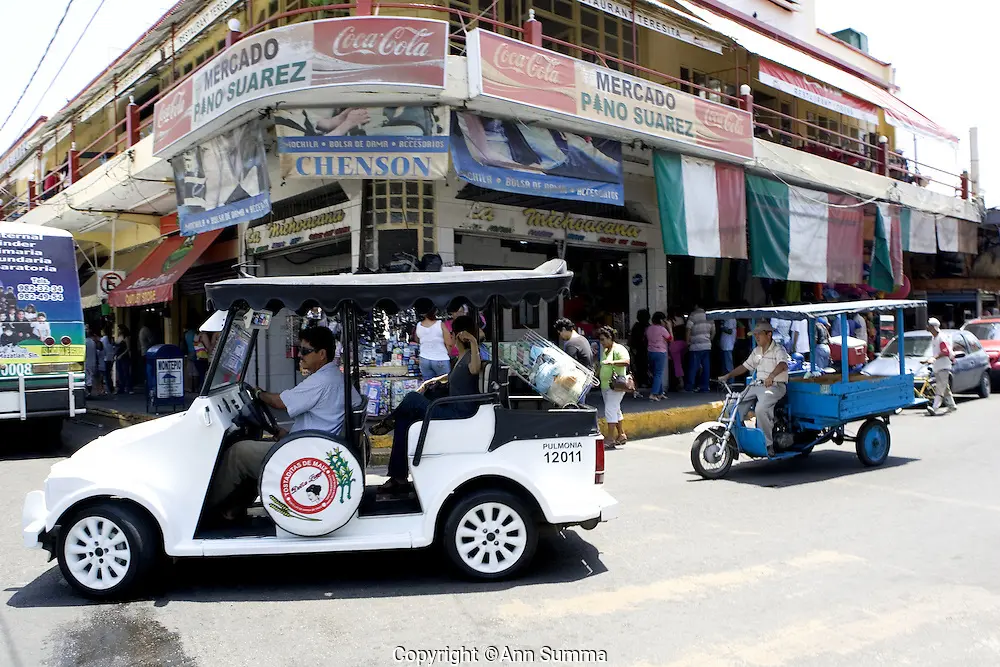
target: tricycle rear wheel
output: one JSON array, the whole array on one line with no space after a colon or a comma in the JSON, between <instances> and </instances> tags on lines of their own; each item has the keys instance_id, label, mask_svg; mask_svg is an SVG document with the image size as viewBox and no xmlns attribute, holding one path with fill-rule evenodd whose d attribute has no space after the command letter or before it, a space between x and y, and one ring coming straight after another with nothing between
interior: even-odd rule
<instances>
[{"instance_id":1,"label":"tricycle rear wheel","mask_svg":"<svg viewBox=\"0 0 1000 667\"><path fill-rule=\"evenodd\" d=\"M890 435L888 426L883 420L876 418L869 418L860 428L856 437L856 448L857 456L864 465L870 467L876 467L882 465L888 457L890 445Z\"/></svg>"},{"instance_id":2,"label":"tricycle rear wheel","mask_svg":"<svg viewBox=\"0 0 1000 667\"><path fill-rule=\"evenodd\" d=\"M704 431L697 436L692 446L691 453L691 463L697 473L705 479L717 479L723 477L729 472L735 457L735 446L731 441L733 435L729 436L729 442L722 441L726 431L718 426Z\"/></svg>"}]
</instances>

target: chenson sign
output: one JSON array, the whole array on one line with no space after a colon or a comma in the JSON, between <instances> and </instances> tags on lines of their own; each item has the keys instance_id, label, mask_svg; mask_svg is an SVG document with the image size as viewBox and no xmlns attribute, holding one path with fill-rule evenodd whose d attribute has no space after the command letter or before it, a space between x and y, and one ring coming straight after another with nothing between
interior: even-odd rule
<instances>
[{"instance_id":1,"label":"chenson sign","mask_svg":"<svg viewBox=\"0 0 1000 667\"><path fill-rule=\"evenodd\" d=\"M156 104L154 114L154 154L160 155L176 142L242 104L270 96L311 87L364 85L367 91L370 87L395 89L399 86L444 89L448 23L443 21L413 18L364 16L317 21L278 28L241 40L221 53Z\"/></svg>"},{"instance_id":2,"label":"chenson sign","mask_svg":"<svg viewBox=\"0 0 1000 667\"><path fill-rule=\"evenodd\" d=\"M568 117L596 122L618 130L626 128L665 147L673 147L679 142L749 159L753 157L752 116L743 110L707 100L664 86L489 32L477 29L470 32L467 44L471 98L485 98L555 112Z\"/></svg>"}]
</instances>

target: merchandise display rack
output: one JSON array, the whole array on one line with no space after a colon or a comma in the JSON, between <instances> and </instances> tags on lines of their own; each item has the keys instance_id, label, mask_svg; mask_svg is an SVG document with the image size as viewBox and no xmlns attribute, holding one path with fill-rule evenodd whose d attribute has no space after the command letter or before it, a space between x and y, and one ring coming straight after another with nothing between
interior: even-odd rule
<instances>
[{"instance_id":1,"label":"merchandise display rack","mask_svg":"<svg viewBox=\"0 0 1000 667\"><path fill-rule=\"evenodd\" d=\"M552 403L560 407L570 407L583 404L587 392L600 385L593 370L576 361L555 344L533 331L527 331L518 341L500 343L500 357L515 375Z\"/></svg>"}]
</instances>

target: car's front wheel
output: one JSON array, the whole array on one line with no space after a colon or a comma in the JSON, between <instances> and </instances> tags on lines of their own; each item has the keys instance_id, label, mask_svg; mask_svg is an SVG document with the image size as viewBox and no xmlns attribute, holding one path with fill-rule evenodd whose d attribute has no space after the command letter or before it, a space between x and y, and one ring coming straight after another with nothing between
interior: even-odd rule
<instances>
[{"instance_id":1,"label":"car's front wheel","mask_svg":"<svg viewBox=\"0 0 1000 667\"><path fill-rule=\"evenodd\" d=\"M988 398L991 393L991 384L990 373L987 369L982 375L977 389L977 393L980 398Z\"/></svg>"},{"instance_id":2,"label":"car's front wheel","mask_svg":"<svg viewBox=\"0 0 1000 667\"><path fill-rule=\"evenodd\" d=\"M453 563L465 576L476 579L495 580L513 576L531 561L537 545L538 529L531 514L521 499L511 493L497 489L474 492L459 502L451 509L445 524L443 539L445 550Z\"/></svg>"},{"instance_id":3,"label":"car's front wheel","mask_svg":"<svg viewBox=\"0 0 1000 667\"><path fill-rule=\"evenodd\" d=\"M149 575L161 552L157 531L151 519L140 510L120 502L102 501L74 512L62 525L58 541L57 556L61 571L70 585L86 597L103 600L128 598L135 595L147 583Z\"/></svg>"}]
</instances>

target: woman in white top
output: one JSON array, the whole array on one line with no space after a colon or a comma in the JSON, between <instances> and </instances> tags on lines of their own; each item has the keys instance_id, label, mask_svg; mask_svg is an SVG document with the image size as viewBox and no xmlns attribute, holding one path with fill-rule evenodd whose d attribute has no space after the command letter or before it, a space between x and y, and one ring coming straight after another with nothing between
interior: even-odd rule
<instances>
[{"instance_id":1,"label":"woman in white top","mask_svg":"<svg viewBox=\"0 0 1000 667\"><path fill-rule=\"evenodd\" d=\"M419 357L419 364L422 380L427 381L450 373L451 368L448 350L453 345L451 333L444 328L441 321L437 319L437 309L431 305L423 314L422 319L415 328L414 336L420 344Z\"/></svg>"}]
</instances>

